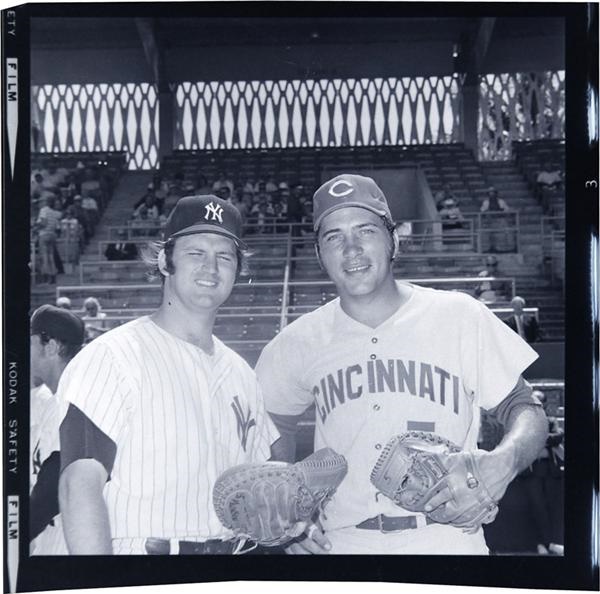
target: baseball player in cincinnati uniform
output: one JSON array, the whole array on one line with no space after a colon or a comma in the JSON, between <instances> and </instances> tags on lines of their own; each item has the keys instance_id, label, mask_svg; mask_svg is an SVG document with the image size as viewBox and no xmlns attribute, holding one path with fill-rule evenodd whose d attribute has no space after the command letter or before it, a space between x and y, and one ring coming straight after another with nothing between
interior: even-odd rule
<instances>
[{"instance_id":1,"label":"baseball player in cincinnati uniform","mask_svg":"<svg viewBox=\"0 0 600 594\"><path fill-rule=\"evenodd\" d=\"M50 305L42 305L31 316L30 365L32 383L30 417L30 554L35 555L54 555L67 554L59 512L58 487L60 463L59 442L59 406L55 393L63 370L81 348L84 338L84 324L77 316L66 310Z\"/></svg>"},{"instance_id":2,"label":"baseball player in cincinnati uniform","mask_svg":"<svg viewBox=\"0 0 600 594\"><path fill-rule=\"evenodd\" d=\"M229 467L246 462L263 462L270 458L270 445L280 436L265 411L256 376L244 360L211 334L218 307L228 298L243 262L245 246L241 240L241 218L235 207L213 195L180 198L166 222L164 240L149 259L163 279L162 303L156 312L109 331L85 347L66 369L58 390L65 409L60 431L61 452L60 505L67 544L70 554L223 554L237 553L244 544L219 522L212 503L212 487L217 477Z\"/></svg>"},{"instance_id":3,"label":"baseball player in cincinnati uniform","mask_svg":"<svg viewBox=\"0 0 600 594\"><path fill-rule=\"evenodd\" d=\"M547 425L542 408L520 374L538 357L534 351L480 303L466 294L419 287L393 278L392 267L398 243L386 197L371 178L347 174L328 181L316 191L313 206L318 258L338 290L339 297L290 324L264 348L256 368L267 406L282 436L276 447L278 459L294 459L296 423L301 415L313 403L316 409L315 448L330 447L346 457L349 471L321 518L320 526L312 526L305 536L287 548L287 553L382 554L489 554L481 527L473 535L451 526L432 522L422 513L408 512L380 493L370 483L370 473L389 438L407 431L432 432L467 450L476 449L481 407L495 413L506 429L502 443L482 458L479 469L491 496L498 502L513 478L534 459L544 443ZM434 496L428 504L435 510L451 498L447 488Z\"/></svg>"}]
</instances>

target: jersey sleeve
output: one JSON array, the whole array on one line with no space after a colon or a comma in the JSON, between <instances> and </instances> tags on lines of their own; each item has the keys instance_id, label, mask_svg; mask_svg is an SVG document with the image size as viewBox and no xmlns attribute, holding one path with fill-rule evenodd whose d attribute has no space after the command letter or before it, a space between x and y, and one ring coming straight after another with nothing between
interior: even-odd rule
<instances>
[{"instance_id":1,"label":"jersey sleeve","mask_svg":"<svg viewBox=\"0 0 600 594\"><path fill-rule=\"evenodd\" d=\"M59 384L58 393L65 414L69 404L74 405L100 430L116 443L126 426L132 391L129 382L108 346L100 342L92 342L81 351L68 365Z\"/></svg>"},{"instance_id":2,"label":"jersey sleeve","mask_svg":"<svg viewBox=\"0 0 600 594\"><path fill-rule=\"evenodd\" d=\"M286 415L295 415L303 413L313 402L313 395L307 387L302 385L301 374L303 368L302 345L300 341L294 341L292 335L280 334L263 349L256 366L256 372L264 397L266 408L271 413Z\"/></svg>"},{"instance_id":3,"label":"jersey sleeve","mask_svg":"<svg viewBox=\"0 0 600 594\"><path fill-rule=\"evenodd\" d=\"M514 388L524 370L532 364L538 357L537 353L516 333L500 320L483 304L472 299L473 316L465 316L463 323L468 325L462 335L461 350L465 387L469 393L473 393L479 406L487 410L496 407Z\"/></svg>"},{"instance_id":4,"label":"jersey sleeve","mask_svg":"<svg viewBox=\"0 0 600 594\"><path fill-rule=\"evenodd\" d=\"M271 446L279 439L280 435L277 429L266 411L264 400L259 384L255 380L255 399L256 421L256 431L251 432L251 442L248 451L249 458L248 462L263 462L268 460L271 456Z\"/></svg>"}]
</instances>

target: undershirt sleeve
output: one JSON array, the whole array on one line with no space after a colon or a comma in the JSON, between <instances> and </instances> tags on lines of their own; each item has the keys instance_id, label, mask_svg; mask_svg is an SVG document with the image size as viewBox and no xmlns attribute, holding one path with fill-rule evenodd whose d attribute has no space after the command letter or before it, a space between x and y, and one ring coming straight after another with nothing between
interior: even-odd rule
<instances>
[{"instance_id":1,"label":"undershirt sleeve","mask_svg":"<svg viewBox=\"0 0 600 594\"><path fill-rule=\"evenodd\" d=\"M520 377L517 383L511 392L495 407L488 411L504 426L506 426L511 412L518 405L527 405L531 406L542 407L541 402L534 396L530 384Z\"/></svg>"},{"instance_id":2,"label":"undershirt sleeve","mask_svg":"<svg viewBox=\"0 0 600 594\"><path fill-rule=\"evenodd\" d=\"M109 478L112 470L116 454L116 444L74 405L70 404L60 427L60 445L61 451L60 468L61 472L74 461L81 459L94 459L101 463L106 470Z\"/></svg>"},{"instance_id":3,"label":"undershirt sleeve","mask_svg":"<svg viewBox=\"0 0 600 594\"><path fill-rule=\"evenodd\" d=\"M53 451L44 461L39 471L36 483L30 495L30 529L29 538L30 542L40 534L59 512L58 495L58 482L60 466L60 455L58 451Z\"/></svg>"}]
</instances>

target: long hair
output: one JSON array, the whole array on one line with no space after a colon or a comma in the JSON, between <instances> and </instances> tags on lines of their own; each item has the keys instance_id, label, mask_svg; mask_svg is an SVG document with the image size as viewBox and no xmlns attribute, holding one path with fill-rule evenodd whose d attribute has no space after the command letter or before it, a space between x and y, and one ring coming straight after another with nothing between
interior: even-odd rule
<instances>
[{"instance_id":1,"label":"long hair","mask_svg":"<svg viewBox=\"0 0 600 594\"><path fill-rule=\"evenodd\" d=\"M153 241L148 243L141 251L141 259L146 264L147 268L146 276L149 281L153 281L159 278L164 285L165 276L160 270L158 263L158 258L160 251L164 249L166 265L166 271L172 274L176 271L173 261L173 253L176 241L176 238L170 238L166 241ZM243 250L236 245L237 266L236 275L236 281L241 277L249 277L251 273L249 265L249 259L253 253L249 250Z\"/></svg>"}]
</instances>

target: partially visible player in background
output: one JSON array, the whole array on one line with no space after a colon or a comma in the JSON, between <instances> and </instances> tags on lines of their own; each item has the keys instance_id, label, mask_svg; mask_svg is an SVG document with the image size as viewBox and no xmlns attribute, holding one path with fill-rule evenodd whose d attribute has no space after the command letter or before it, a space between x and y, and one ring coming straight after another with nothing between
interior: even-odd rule
<instances>
[{"instance_id":1,"label":"partially visible player in background","mask_svg":"<svg viewBox=\"0 0 600 594\"><path fill-rule=\"evenodd\" d=\"M371 471L390 438L411 431L435 433L467 451L476 450L480 421L480 407L492 412L506 428L503 440L493 451L480 453L479 471L493 501L499 501L516 475L535 459L545 440L547 424L542 407L521 375L538 355L484 305L464 293L429 289L393 279L393 262L398 249L398 237L384 193L371 178L346 173L328 181L314 195L314 226L318 259L336 286L339 297L288 325L264 348L256 368L267 406L283 438L276 444L278 459L293 461L295 454L295 433L300 417L310 405L316 404L315 449L330 447L348 459L348 473L328 505L322 531L314 528L285 550L291 553L378 554L489 554L482 528L470 535L455 527L430 521L430 517L404 509L377 491L370 481ZM445 488L429 501L434 510L453 496Z\"/></svg>"},{"instance_id":2,"label":"partially visible player in background","mask_svg":"<svg viewBox=\"0 0 600 594\"><path fill-rule=\"evenodd\" d=\"M36 555L58 555L67 553L59 514L58 495L58 485L60 464L59 441L59 409L56 394L59 381L65 367L81 348L84 338L84 324L76 315L64 309L50 305L43 305L34 312L31 319L30 355L31 385L30 430L30 553Z\"/></svg>"},{"instance_id":3,"label":"partially visible player in background","mask_svg":"<svg viewBox=\"0 0 600 594\"><path fill-rule=\"evenodd\" d=\"M211 334L219 306L228 298L245 259L241 217L235 206L212 195L181 197L165 224L164 241L154 245L155 251L148 259L153 272L162 278L162 304L152 315L139 318L101 335L83 349L67 369L58 394L67 409L60 430L61 455L60 506L70 554L233 554L245 545L220 523L212 504L212 491L216 478L229 467L246 462L264 462L271 456L270 445L280 437L265 410L256 375L245 361Z\"/></svg>"}]
</instances>

